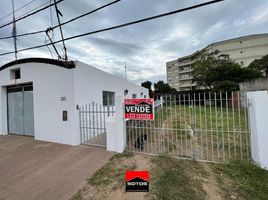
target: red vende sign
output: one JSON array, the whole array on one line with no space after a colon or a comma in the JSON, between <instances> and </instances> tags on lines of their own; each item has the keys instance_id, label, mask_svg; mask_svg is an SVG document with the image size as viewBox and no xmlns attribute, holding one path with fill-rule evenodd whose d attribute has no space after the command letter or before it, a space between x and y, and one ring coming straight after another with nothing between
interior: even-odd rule
<instances>
[{"instance_id":1,"label":"red vende sign","mask_svg":"<svg viewBox=\"0 0 268 200\"><path fill-rule=\"evenodd\" d=\"M146 98L148 99L125 99L125 117L126 119L145 120L154 120L154 100L152 99Z\"/></svg>"}]
</instances>

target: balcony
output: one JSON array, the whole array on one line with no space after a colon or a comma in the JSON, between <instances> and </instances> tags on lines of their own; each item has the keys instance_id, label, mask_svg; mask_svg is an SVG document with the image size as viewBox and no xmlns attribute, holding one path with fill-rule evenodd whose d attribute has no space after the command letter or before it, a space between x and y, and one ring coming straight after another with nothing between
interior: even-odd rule
<instances>
[{"instance_id":1,"label":"balcony","mask_svg":"<svg viewBox=\"0 0 268 200\"><path fill-rule=\"evenodd\" d=\"M192 76L188 76L186 77L180 77L179 80L181 81L186 80L190 80L194 78Z\"/></svg>"},{"instance_id":2,"label":"balcony","mask_svg":"<svg viewBox=\"0 0 268 200\"><path fill-rule=\"evenodd\" d=\"M184 83L180 84L180 88L191 87L197 86L197 84L195 83L187 83L183 84Z\"/></svg>"},{"instance_id":3,"label":"balcony","mask_svg":"<svg viewBox=\"0 0 268 200\"><path fill-rule=\"evenodd\" d=\"M191 67L190 69L186 69L181 71L179 71L179 74L187 73L188 72L192 72L193 70Z\"/></svg>"},{"instance_id":4,"label":"balcony","mask_svg":"<svg viewBox=\"0 0 268 200\"><path fill-rule=\"evenodd\" d=\"M179 64L180 66L193 64L195 61L196 60L187 60L189 61L179 62Z\"/></svg>"}]
</instances>

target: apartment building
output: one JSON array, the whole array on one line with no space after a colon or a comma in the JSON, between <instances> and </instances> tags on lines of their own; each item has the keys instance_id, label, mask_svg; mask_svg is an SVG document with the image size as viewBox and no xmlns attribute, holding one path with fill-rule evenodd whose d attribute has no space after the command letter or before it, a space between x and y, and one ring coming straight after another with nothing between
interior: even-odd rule
<instances>
[{"instance_id":1,"label":"apartment building","mask_svg":"<svg viewBox=\"0 0 268 200\"><path fill-rule=\"evenodd\" d=\"M166 63L167 82L171 87L176 89L177 91L190 90L197 89L198 85L197 84L193 82L193 78L192 74L193 70L193 65L199 53L200 52L195 52L194 54L177 59Z\"/></svg>"},{"instance_id":2,"label":"apartment building","mask_svg":"<svg viewBox=\"0 0 268 200\"><path fill-rule=\"evenodd\" d=\"M251 35L240 37L218 42L213 43L202 49L211 52L218 50L223 54L228 54L230 58L234 61L238 63L243 67L247 67L253 60L258 59L268 54L268 34L258 34L254 35ZM192 73L193 69L193 65L201 51L198 51L190 55L182 57L172 61L166 62L167 83L172 87L179 91L189 90L200 89L200 86L193 82L193 78Z\"/></svg>"}]
</instances>

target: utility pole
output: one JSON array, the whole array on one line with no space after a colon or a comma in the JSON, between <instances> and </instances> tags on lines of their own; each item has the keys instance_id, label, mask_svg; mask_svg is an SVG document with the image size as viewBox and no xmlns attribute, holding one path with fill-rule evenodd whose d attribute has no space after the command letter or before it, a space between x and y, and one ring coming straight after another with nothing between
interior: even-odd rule
<instances>
[{"instance_id":1,"label":"utility pole","mask_svg":"<svg viewBox=\"0 0 268 200\"><path fill-rule=\"evenodd\" d=\"M125 80L127 80L127 69L125 64Z\"/></svg>"},{"instance_id":2,"label":"utility pole","mask_svg":"<svg viewBox=\"0 0 268 200\"><path fill-rule=\"evenodd\" d=\"M17 43L16 34L17 36L16 27L15 17L14 4L14 0L12 0L12 4L13 16L13 27L12 34L14 41L15 56L15 60L17 60Z\"/></svg>"},{"instance_id":3,"label":"utility pole","mask_svg":"<svg viewBox=\"0 0 268 200\"><path fill-rule=\"evenodd\" d=\"M63 16L62 14L58 9L57 5L56 0L54 0L56 13L57 14L57 18L58 22L61 35L62 43L63 41L64 55L65 53L64 58L64 60L67 61L68 59L67 55L67 51L64 40L62 29L60 20L59 15L62 16Z\"/></svg>"}]
</instances>

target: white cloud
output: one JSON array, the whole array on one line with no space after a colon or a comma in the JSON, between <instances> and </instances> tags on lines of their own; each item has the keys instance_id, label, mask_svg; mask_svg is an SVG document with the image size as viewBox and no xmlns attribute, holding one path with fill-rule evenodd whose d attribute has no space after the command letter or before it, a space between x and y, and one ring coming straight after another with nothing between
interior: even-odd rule
<instances>
[{"instance_id":1,"label":"white cloud","mask_svg":"<svg viewBox=\"0 0 268 200\"><path fill-rule=\"evenodd\" d=\"M69 59L79 60L116 75L122 77L124 76L124 65L127 64L128 79L137 83L147 80L156 81L160 79L166 80L165 75L165 68L166 62L191 53L206 46L212 42L223 40L248 34L267 32L268 22L268 5L267 0L238 0L234 1L226 1L213 5L160 19L138 24L120 29L84 37L66 42ZM166 1L158 0L135 1L127 0L114 5L67 25L63 26L64 37L66 37L91 31L103 28L173 10L201 2L197 0L180 1L176 0L170 0ZM93 1L79 0L75 1L71 0L66 0L59 4L60 9L64 16L60 20L65 21L111 1L108 0L99 0ZM18 33L28 32L45 29L51 26L49 10L17 23ZM37 45L44 44L45 34L39 34L39 35L20 38L18 42L19 49ZM52 57L46 47L41 49L28 51L19 53L19 58L36 56L41 57ZM13 39L0 41L0 53L13 50ZM0 12L5 14L10 12L11 7L7 1L1 0ZM12 54L0 58L0 65L4 64L14 59L14 55ZM11 34L12 27L10 26L0 30L0 37ZM37 0L34 6L25 8L20 14L30 10L34 7L43 3L43 0ZM19 7L27 3L27 0L16 0L16 6ZM56 40L60 38L59 29L54 30ZM62 44L57 44L58 49L62 55ZM56 24L55 12L53 18L54 24ZM1 25L5 21L0 21Z\"/></svg>"},{"instance_id":2,"label":"white cloud","mask_svg":"<svg viewBox=\"0 0 268 200\"><path fill-rule=\"evenodd\" d=\"M221 21L218 22L210 27L205 33L205 36L208 37L218 33L218 32L222 30L225 25L225 22Z\"/></svg>"},{"instance_id":3,"label":"white cloud","mask_svg":"<svg viewBox=\"0 0 268 200\"><path fill-rule=\"evenodd\" d=\"M233 26L239 27L245 25L247 20L245 19L236 19L237 20L234 20L233 24L235 25Z\"/></svg>"},{"instance_id":4,"label":"white cloud","mask_svg":"<svg viewBox=\"0 0 268 200\"><path fill-rule=\"evenodd\" d=\"M263 5L258 9L257 10L255 15L253 15L252 19L254 23L259 23L268 22L268 3L267 3Z\"/></svg>"}]
</instances>

